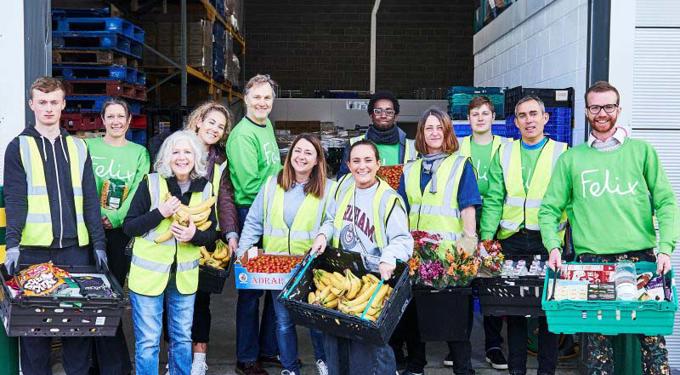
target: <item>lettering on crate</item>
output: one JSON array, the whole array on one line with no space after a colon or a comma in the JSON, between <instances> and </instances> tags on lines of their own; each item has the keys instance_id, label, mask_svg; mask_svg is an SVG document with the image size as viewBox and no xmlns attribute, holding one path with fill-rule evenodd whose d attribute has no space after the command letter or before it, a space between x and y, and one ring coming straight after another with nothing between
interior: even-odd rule
<instances>
[{"instance_id":1,"label":"lettering on crate","mask_svg":"<svg viewBox=\"0 0 680 375\"><path fill-rule=\"evenodd\" d=\"M628 181L624 183L620 178L615 176L612 178L610 171L607 169L602 170L598 169L591 169L582 171L580 177L582 188L582 195L585 199L589 193L593 197L599 197L606 193L609 194L615 194L620 196L635 195L637 186L639 185L639 181L632 182Z\"/></svg>"}]
</instances>

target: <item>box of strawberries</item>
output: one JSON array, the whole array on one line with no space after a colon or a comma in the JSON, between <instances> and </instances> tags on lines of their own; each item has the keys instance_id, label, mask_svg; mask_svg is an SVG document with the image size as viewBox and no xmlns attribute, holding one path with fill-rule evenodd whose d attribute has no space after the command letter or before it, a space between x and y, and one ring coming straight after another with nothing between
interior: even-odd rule
<instances>
[{"instance_id":1,"label":"box of strawberries","mask_svg":"<svg viewBox=\"0 0 680 375\"><path fill-rule=\"evenodd\" d=\"M247 262L244 265L241 260L234 264L235 285L237 289L249 289L282 290L304 257L301 256L267 254L260 251L250 252Z\"/></svg>"}]
</instances>

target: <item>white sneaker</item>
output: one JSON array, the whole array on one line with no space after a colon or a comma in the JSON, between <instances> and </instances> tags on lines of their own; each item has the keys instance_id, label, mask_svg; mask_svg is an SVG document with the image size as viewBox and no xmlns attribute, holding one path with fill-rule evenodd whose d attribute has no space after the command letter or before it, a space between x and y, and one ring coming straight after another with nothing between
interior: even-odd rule
<instances>
[{"instance_id":1,"label":"white sneaker","mask_svg":"<svg viewBox=\"0 0 680 375\"><path fill-rule=\"evenodd\" d=\"M286 370L285 369L281 371L281 375L296 375L296 373L288 370Z\"/></svg>"},{"instance_id":2,"label":"white sneaker","mask_svg":"<svg viewBox=\"0 0 680 375\"><path fill-rule=\"evenodd\" d=\"M325 362L321 359L320 359L316 361L316 366L318 375L328 375L329 373L328 368Z\"/></svg>"},{"instance_id":3,"label":"white sneaker","mask_svg":"<svg viewBox=\"0 0 680 375\"><path fill-rule=\"evenodd\" d=\"M207 364L205 362L201 361L202 362L193 362L192 364L191 371L190 375L205 375L208 368Z\"/></svg>"},{"instance_id":4,"label":"white sneaker","mask_svg":"<svg viewBox=\"0 0 680 375\"><path fill-rule=\"evenodd\" d=\"M163 375L169 375L169 364L166 364L165 367L165 374Z\"/></svg>"}]
</instances>

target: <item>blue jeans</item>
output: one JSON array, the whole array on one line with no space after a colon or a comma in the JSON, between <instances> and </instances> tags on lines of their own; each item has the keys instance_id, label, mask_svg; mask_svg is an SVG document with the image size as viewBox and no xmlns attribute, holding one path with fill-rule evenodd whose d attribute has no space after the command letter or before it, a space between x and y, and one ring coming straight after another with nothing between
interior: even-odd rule
<instances>
[{"instance_id":1,"label":"blue jeans","mask_svg":"<svg viewBox=\"0 0 680 375\"><path fill-rule=\"evenodd\" d=\"M192 363L192 350L191 329L192 325L195 294L187 295L179 293L176 287L174 276L171 276L167 286L163 294L152 297L141 295L130 291L130 300L132 307L132 315L135 338L135 361L136 375L158 375L158 359L162 329L163 304L166 303L169 340L169 357L168 362L170 375L189 375Z\"/></svg>"},{"instance_id":2,"label":"blue jeans","mask_svg":"<svg viewBox=\"0 0 680 375\"><path fill-rule=\"evenodd\" d=\"M324 333L321 331L316 329L310 328L310 335L314 353L315 360L321 360L326 361L326 357L324 347Z\"/></svg>"},{"instance_id":3,"label":"blue jeans","mask_svg":"<svg viewBox=\"0 0 680 375\"><path fill-rule=\"evenodd\" d=\"M260 355L269 356L277 356L279 349L277 345L276 324L276 315L273 304L271 291L242 289L238 291L238 295L236 311L236 347L237 361L247 363L256 361ZM259 299L264 294L265 298L261 322L258 322L259 312Z\"/></svg>"},{"instance_id":4,"label":"blue jeans","mask_svg":"<svg viewBox=\"0 0 680 375\"><path fill-rule=\"evenodd\" d=\"M326 363L328 367L330 375L350 374L355 375L391 375L396 373L396 365L393 349L387 344L379 345L375 345L329 335L325 335L324 346L327 359Z\"/></svg>"},{"instance_id":5,"label":"blue jeans","mask_svg":"<svg viewBox=\"0 0 680 375\"><path fill-rule=\"evenodd\" d=\"M276 317L276 336L280 354L280 360L283 368L292 372L298 373L300 372L298 360L298 350L297 346L298 342L295 324L294 324L286 307L280 302L279 302L277 297L272 296L273 298L273 305Z\"/></svg>"}]
</instances>

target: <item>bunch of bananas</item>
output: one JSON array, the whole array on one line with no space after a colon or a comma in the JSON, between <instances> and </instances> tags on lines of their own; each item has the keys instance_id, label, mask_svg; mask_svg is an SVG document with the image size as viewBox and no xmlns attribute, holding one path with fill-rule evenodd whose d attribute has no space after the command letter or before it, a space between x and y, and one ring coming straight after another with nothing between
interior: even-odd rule
<instances>
[{"instance_id":1,"label":"bunch of bananas","mask_svg":"<svg viewBox=\"0 0 680 375\"><path fill-rule=\"evenodd\" d=\"M369 273L359 278L348 269L344 270L344 275L338 272L330 272L320 269L313 269L313 281L316 289L308 294L308 303L319 305L342 312L349 315L361 316L368 305L371 296L376 293L367 312L365 318L372 321L376 321L382 311L384 305L394 289L387 284L383 284L380 289L376 292L380 280L375 276Z\"/></svg>"},{"instance_id":2,"label":"bunch of bananas","mask_svg":"<svg viewBox=\"0 0 680 375\"><path fill-rule=\"evenodd\" d=\"M185 227L189 225L190 217L197 229L202 231L206 230L211 226L212 222L208 220L212 206L215 204L216 200L215 196L211 196L210 198L195 206L187 206L181 203L180 207L172 217L173 222ZM154 241L157 243L162 243L172 238L172 232L170 227L168 230L157 237ZM172 197L171 193L167 193L164 200L166 200Z\"/></svg>"},{"instance_id":3,"label":"bunch of bananas","mask_svg":"<svg viewBox=\"0 0 680 375\"><path fill-rule=\"evenodd\" d=\"M219 240L216 243L216 247L213 253L208 252L205 247L200 247L201 257L199 260L199 265L205 265L214 268L222 270L227 266L231 257L231 252L228 246L223 241Z\"/></svg>"}]
</instances>

